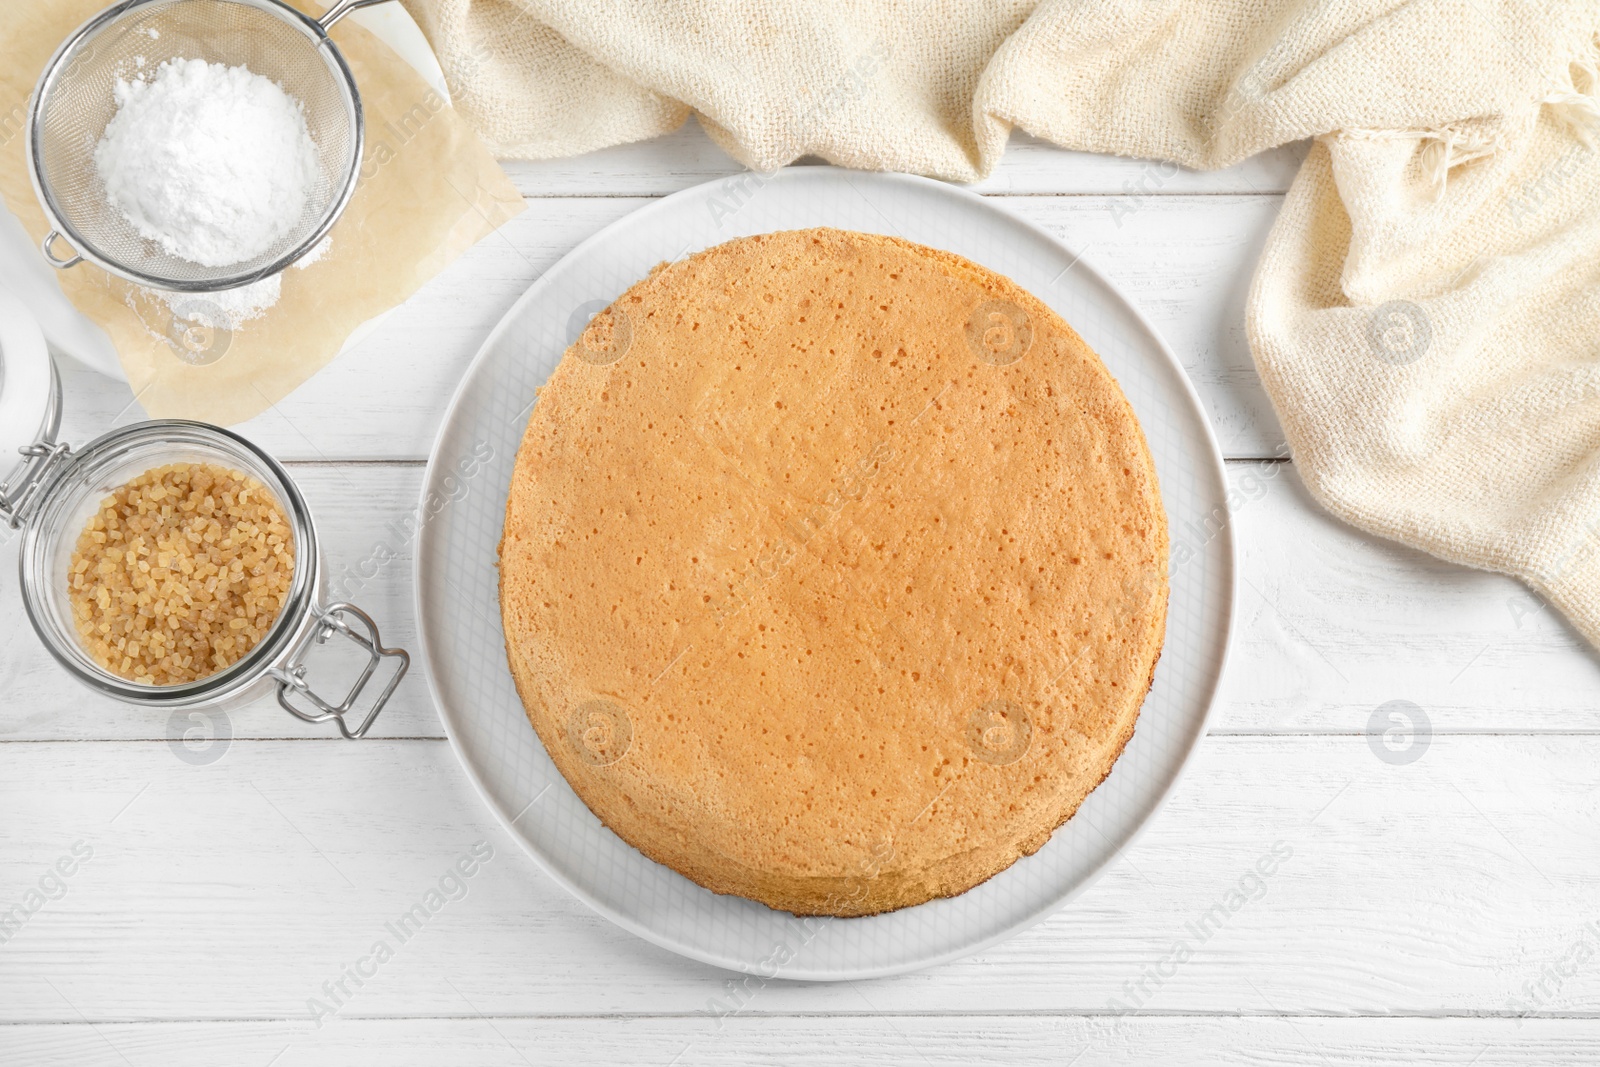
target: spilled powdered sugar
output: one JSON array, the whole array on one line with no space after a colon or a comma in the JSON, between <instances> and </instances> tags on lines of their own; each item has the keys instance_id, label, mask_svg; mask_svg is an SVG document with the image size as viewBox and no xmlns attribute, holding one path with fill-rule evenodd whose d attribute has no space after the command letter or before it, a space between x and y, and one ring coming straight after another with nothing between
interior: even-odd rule
<instances>
[{"instance_id":1,"label":"spilled powdered sugar","mask_svg":"<svg viewBox=\"0 0 1600 1067\"><path fill-rule=\"evenodd\" d=\"M139 287L138 292L160 300L174 318L208 329L236 330L243 324L260 317L279 301L282 274L274 274L251 284L233 289L200 294L176 292ZM303 269L324 257L331 243L331 235L325 237L291 265L291 269ZM129 304L137 310L137 305L130 300Z\"/></svg>"}]
</instances>

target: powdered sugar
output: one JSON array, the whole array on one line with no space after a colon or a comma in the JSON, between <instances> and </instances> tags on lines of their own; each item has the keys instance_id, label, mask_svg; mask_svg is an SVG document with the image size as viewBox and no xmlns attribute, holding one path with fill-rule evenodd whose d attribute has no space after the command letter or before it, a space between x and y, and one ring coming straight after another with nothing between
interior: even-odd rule
<instances>
[{"instance_id":1,"label":"powdered sugar","mask_svg":"<svg viewBox=\"0 0 1600 1067\"><path fill-rule=\"evenodd\" d=\"M214 330L237 330L250 321L261 317L277 303L281 294L282 274L273 274L250 284L233 289L199 294L140 288L139 292L158 298L176 318ZM292 264L290 269L301 270L324 258L330 247L332 238L328 235ZM138 303L130 298L129 305L137 310Z\"/></svg>"},{"instance_id":2,"label":"powdered sugar","mask_svg":"<svg viewBox=\"0 0 1600 1067\"><path fill-rule=\"evenodd\" d=\"M273 274L248 285L233 289L199 294L146 290L159 298L175 316L208 328L234 330L251 320L258 318L278 302L281 291L281 274Z\"/></svg>"},{"instance_id":3,"label":"powdered sugar","mask_svg":"<svg viewBox=\"0 0 1600 1067\"><path fill-rule=\"evenodd\" d=\"M141 235L162 245L169 253L206 267L220 267L249 260L267 251L298 225L320 171L302 105L273 82L243 66L211 65L200 59L174 59L160 64L150 76L118 81L115 90L118 109L94 151L95 165L109 198Z\"/></svg>"}]
</instances>

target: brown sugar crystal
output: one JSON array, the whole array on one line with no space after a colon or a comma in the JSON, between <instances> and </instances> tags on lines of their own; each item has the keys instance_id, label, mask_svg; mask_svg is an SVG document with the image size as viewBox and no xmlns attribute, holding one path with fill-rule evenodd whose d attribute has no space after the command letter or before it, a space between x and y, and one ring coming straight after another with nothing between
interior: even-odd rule
<instances>
[{"instance_id":1,"label":"brown sugar crystal","mask_svg":"<svg viewBox=\"0 0 1600 1067\"><path fill-rule=\"evenodd\" d=\"M284 603L294 574L293 534L275 497L263 484L242 472L211 464L177 463L148 470L106 496L79 536L69 567L69 592L76 628L92 658L117 676L147 685L171 685L204 678L240 660L268 634Z\"/></svg>"}]
</instances>

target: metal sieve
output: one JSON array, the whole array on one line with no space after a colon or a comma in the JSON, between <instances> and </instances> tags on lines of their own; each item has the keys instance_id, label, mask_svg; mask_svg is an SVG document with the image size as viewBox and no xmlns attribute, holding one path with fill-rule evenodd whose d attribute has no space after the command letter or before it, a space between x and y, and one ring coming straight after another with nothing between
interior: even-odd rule
<instances>
[{"instance_id":1,"label":"metal sieve","mask_svg":"<svg viewBox=\"0 0 1600 1067\"><path fill-rule=\"evenodd\" d=\"M59 269L87 260L129 280L169 291L210 292L238 287L279 272L315 246L338 219L355 188L362 154L363 120L359 93L347 63L327 32L346 13L384 0L338 0L317 20L277 0L122 0L88 21L64 41L44 69L30 104L27 156L35 190L52 228L41 244L45 259ZM272 80L303 104L307 126L317 148L320 175L297 226L269 249L249 260L221 267L205 267L173 255L140 234L108 200L92 159L94 150L115 112L114 85L176 58L197 58L230 66L241 65ZM52 249L63 239L76 253L64 258Z\"/></svg>"}]
</instances>

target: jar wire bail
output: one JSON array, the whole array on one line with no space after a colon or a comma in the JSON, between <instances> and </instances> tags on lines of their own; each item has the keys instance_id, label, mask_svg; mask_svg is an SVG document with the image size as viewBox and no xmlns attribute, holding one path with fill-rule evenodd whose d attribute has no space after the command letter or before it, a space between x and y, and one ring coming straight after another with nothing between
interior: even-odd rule
<instances>
[{"instance_id":1,"label":"jar wire bail","mask_svg":"<svg viewBox=\"0 0 1600 1067\"><path fill-rule=\"evenodd\" d=\"M364 611L347 602L338 602L323 608L315 604L312 609L317 618L316 624L300 640L283 666L271 668L268 673L278 681L278 702L287 711L306 722L315 723L334 721L345 738L353 740L364 736L410 667L410 656L404 649L383 647L377 624ZM313 645L325 644L335 633L340 634L368 652L368 662L339 704L333 704L310 688L305 678L307 669L305 657ZM344 718L354 709L356 701L385 659L396 659L399 665L356 729L352 730ZM297 694L314 705L315 711L306 711L290 700L291 694ZM367 631L361 634L348 623L347 617L356 619Z\"/></svg>"}]
</instances>

